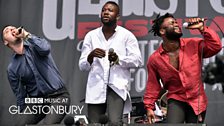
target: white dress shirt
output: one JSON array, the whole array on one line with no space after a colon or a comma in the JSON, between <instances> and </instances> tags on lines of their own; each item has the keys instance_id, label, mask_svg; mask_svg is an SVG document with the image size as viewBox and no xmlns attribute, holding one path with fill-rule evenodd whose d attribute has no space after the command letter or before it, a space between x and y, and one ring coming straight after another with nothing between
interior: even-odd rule
<instances>
[{"instance_id":1,"label":"white dress shirt","mask_svg":"<svg viewBox=\"0 0 224 126\"><path fill-rule=\"evenodd\" d=\"M130 78L131 76L129 68L134 67L139 67L142 63L141 54L139 48L138 42L135 36L129 31L121 26L117 26L113 35L107 40L106 40L102 31L102 27L97 28L87 33L84 39L83 43L81 56L79 60L79 66L80 70L85 70L89 72L86 89L86 95L85 102L93 104L104 103L106 102L106 98L107 84L125 101L124 109L124 113L127 113L131 111L131 103L129 91L128 91L130 83ZM100 58L94 57L93 63L90 65L87 58L91 51L96 48L100 48L106 50L106 57ZM108 52L110 48L113 48L115 53L119 56L119 65L114 65L110 67L108 57ZM109 73L110 70L110 75Z\"/></svg>"}]
</instances>

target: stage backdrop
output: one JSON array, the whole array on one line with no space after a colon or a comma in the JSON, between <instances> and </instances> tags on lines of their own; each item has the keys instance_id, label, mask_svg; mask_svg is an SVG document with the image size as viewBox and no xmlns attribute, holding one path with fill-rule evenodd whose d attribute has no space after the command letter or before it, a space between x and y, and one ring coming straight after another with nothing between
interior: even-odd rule
<instances>
[{"instance_id":1,"label":"stage backdrop","mask_svg":"<svg viewBox=\"0 0 224 126\"><path fill-rule=\"evenodd\" d=\"M78 64L83 38L87 32L101 25L99 16L102 6L107 0L0 0L0 29L7 25L23 26L28 31L39 36L47 39L51 43L53 56L61 74L71 95L72 103L73 106L78 107L70 115L86 115L86 107L83 102L85 94L85 89L87 78L87 73L79 70ZM150 34L148 32L151 26L151 23L158 13L162 14L162 15L168 12L174 15L177 19L179 23L184 23L188 17L203 17L208 19L206 24L217 32L224 43L223 35L213 21L215 21L223 31L224 29L224 1L222 0L114 0L121 6L121 18L118 24L130 30L137 37L142 55L144 66L137 69L131 69L132 75L130 88L131 96L134 97L142 97L145 89L147 77L147 72L146 65L148 57L155 51L161 42L161 39ZM5 126L14 124L15 116L11 113L9 109L12 105L16 105L16 99L9 85L7 78L6 70L13 52L0 43L0 64L1 68L0 73L0 125ZM209 101L207 113L206 122L209 126L219 126L224 125L223 119L224 113L224 96L221 85L217 84L212 86L205 84L206 91ZM201 37L200 33L183 29L184 37ZM210 62L214 62L214 57L204 61L205 66ZM223 55L223 49L219 54ZM81 111L75 111L79 109Z\"/></svg>"}]
</instances>

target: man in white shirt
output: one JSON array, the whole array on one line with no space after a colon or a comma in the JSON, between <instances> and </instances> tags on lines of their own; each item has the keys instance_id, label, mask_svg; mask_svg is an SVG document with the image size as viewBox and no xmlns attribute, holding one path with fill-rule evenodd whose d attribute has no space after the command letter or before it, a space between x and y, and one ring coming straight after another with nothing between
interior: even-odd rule
<instances>
[{"instance_id":1,"label":"man in white shirt","mask_svg":"<svg viewBox=\"0 0 224 126\"><path fill-rule=\"evenodd\" d=\"M91 123L100 123L100 117L106 113L106 109L109 118L109 122L116 125L122 125L122 118L123 114L131 111L131 104L130 97L128 89L130 82L130 68L133 67L133 68L141 66L142 64L141 54L139 48L138 42L135 36L131 32L126 29L122 27L117 25L117 21L119 18L119 7L117 3L109 1L103 5L101 13L101 18L102 26L91 31L85 36L83 44L82 51L79 63L80 70L84 70L89 71L89 74L87 82L85 103L87 103L88 107L88 117Z\"/></svg>"}]
</instances>

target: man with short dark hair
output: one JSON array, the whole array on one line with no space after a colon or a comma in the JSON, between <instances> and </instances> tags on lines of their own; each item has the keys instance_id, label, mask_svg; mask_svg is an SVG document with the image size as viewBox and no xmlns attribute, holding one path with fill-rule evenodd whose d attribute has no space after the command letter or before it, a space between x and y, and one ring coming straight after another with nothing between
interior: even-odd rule
<instances>
[{"instance_id":1,"label":"man with short dark hair","mask_svg":"<svg viewBox=\"0 0 224 126\"><path fill-rule=\"evenodd\" d=\"M181 38L182 34L181 29L173 15L168 13L162 16L158 15L156 19L153 21L153 25L150 31L154 33L154 35L162 38L163 42L157 50L149 57L147 65L148 71L148 79L146 88L144 96L144 103L147 110L147 114L149 123L153 123L156 121L154 111L155 107L154 104L159 97L159 93L162 87L161 84L162 83L164 89L168 90L167 99L168 97L168 103L167 122L170 123L201 123L204 121L206 112L207 104L207 98L204 90L203 83L201 79L202 58L207 58L213 56L219 52L222 48L221 42L219 37L214 31L209 28L205 26L203 20L200 18L190 18L189 21L190 26L186 27L189 29L195 29L199 31L205 39L199 38Z\"/></svg>"},{"instance_id":2,"label":"man with short dark hair","mask_svg":"<svg viewBox=\"0 0 224 126\"><path fill-rule=\"evenodd\" d=\"M86 97L85 101L88 106L88 116L91 123L100 123L101 117L108 111L109 122L117 126L122 125L122 120L123 112L127 113L131 111L131 106L130 97L128 89L130 82L130 68L132 67L136 68L142 64L140 52L138 42L136 38L131 32L126 29L122 27L117 25L117 21L120 17L119 12L119 6L114 2L110 1L103 5L101 13L101 17L102 27L100 27L91 31L86 35L83 43L82 52L79 62L79 66L81 70L85 70L90 71L89 73L86 90Z\"/></svg>"},{"instance_id":3,"label":"man with short dark hair","mask_svg":"<svg viewBox=\"0 0 224 126\"><path fill-rule=\"evenodd\" d=\"M54 107L63 106L64 110L67 108L67 111L70 103L70 99L69 94L67 90L56 65L51 55L50 50L50 44L44 39L38 37L33 34L31 34L21 27L17 28L13 26L8 26L3 29L2 33L2 37L4 44L11 49L14 53L11 60L7 70L8 75L8 79L10 83L12 89L17 99L17 105L20 110L22 114L18 114L18 119L15 126L23 126L27 124L36 124L44 118L43 124L59 124L62 120L67 113L63 113L59 114L55 112L49 114L45 114L50 112L49 108ZM38 98L49 99L48 103L42 100L42 103L32 104L25 103L25 98ZM53 99L57 99L57 102L53 102ZM41 106L39 110L39 106Z\"/></svg>"}]
</instances>

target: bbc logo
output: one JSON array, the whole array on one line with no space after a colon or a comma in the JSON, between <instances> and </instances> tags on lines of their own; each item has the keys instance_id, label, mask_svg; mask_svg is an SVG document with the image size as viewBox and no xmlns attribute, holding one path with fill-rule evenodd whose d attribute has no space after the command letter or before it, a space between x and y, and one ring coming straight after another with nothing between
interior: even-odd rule
<instances>
[{"instance_id":1,"label":"bbc logo","mask_svg":"<svg viewBox=\"0 0 224 126\"><path fill-rule=\"evenodd\" d=\"M43 98L25 98L25 103L28 104L42 104L43 102Z\"/></svg>"}]
</instances>

